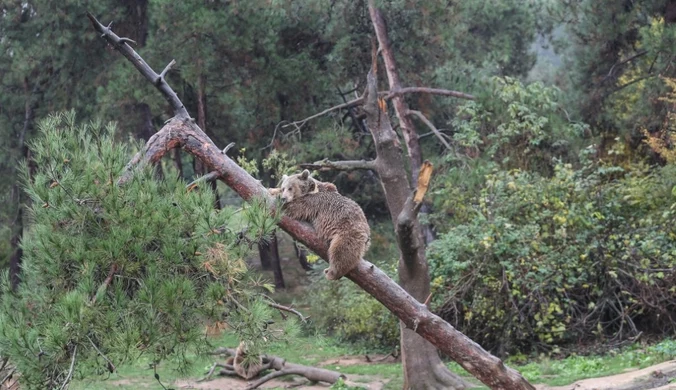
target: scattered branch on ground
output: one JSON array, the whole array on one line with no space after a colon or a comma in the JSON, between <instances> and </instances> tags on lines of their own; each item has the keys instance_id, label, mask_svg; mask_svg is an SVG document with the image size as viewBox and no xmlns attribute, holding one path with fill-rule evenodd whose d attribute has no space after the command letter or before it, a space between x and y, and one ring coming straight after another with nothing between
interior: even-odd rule
<instances>
[{"instance_id":1,"label":"scattered branch on ground","mask_svg":"<svg viewBox=\"0 0 676 390\"><path fill-rule=\"evenodd\" d=\"M116 371L116 367L115 366L109 358L104 354L102 352L96 345L93 341L88 335L87 338L91 344L92 346L97 352L107 363L107 367L109 372L112 373Z\"/></svg>"}]
</instances>

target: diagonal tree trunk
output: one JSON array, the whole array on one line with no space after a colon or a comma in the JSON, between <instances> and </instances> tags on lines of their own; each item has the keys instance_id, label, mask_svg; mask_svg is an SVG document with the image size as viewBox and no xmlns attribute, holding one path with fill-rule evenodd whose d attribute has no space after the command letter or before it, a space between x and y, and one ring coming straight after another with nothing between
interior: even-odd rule
<instances>
[{"instance_id":1,"label":"diagonal tree trunk","mask_svg":"<svg viewBox=\"0 0 676 390\"><path fill-rule=\"evenodd\" d=\"M404 389L437 389L466 388L466 383L444 366L435 347L401 323L400 328L400 338L402 362L404 373ZM398 151L399 157L384 153L383 148L394 148L393 143L385 139L397 138L390 125L387 116L373 110L378 107L370 106L367 99L365 109L369 118L369 128L374 132L372 121L379 121L382 129L375 129L380 135L374 137L378 151L377 166L393 171L386 175L380 174L394 226L397 226L397 218L401 214L403 202L409 197L410 190L400 151ZM399 283L406 291L422 303L430 293L430 280L424 245L419 244L416 251L409 256L401 256L398 267ZM402 95L394 95L392 102L407 146L411 169L412 183L416 183L422 163L422 153L415 128L408 114L409 110ZM395 94L402 88L387 33L385 21L381 11L375 7L374 0L369 0L369 10L385 65L390 91ZM412 234L418 243L432 240L434 236L430 226L421 226L416 217ZM391 177L398 177L395 182Z\"/></svg>"},{"instance_id":2,"label":"diagonal tree trunk","mask_svg":"<svg viewBox=\"0 0 676 390\"><path fill-rule=\"evenodd\" d=\"M123 185L132 178L137 167L155 163L170 150L179 147L202 160L207 167L247 202L256 196L265 197L272 205L272 199L266 189L218 148L213 142L196 124L172 88L165 82L164 75L172 68L173 60L159 75L127 44L127 40L118 36L95 19L93 15L87 14L95 29L117 50L122 54L162 93L176 115L147 142L144 148L132 158L118 184ZM517 371L505 366L501 360L493 356L439 317L429 311L425 305L416 300L371 263L363 260L345 276L354 282L384 305L408 327L432 343L457 362L465 369L492 389L535 390ZM323 258L327 259L328 247L326 241L319 238L311 226L282 216L279 226ZM405 202L401 208L405 210L397 219L400 236L413 239L401 243L407 245L415 244L415 236L405 232L411 230L416 219L412 219L404 206L412 202ZM369 78L369 90L376 91L375 78L372 74ZM377 92L373 92L370 105L376 106ZM386 116L379 113L374 117L377 122ZM390 179L395 183L399 180L394 174ZM407 250L401 253L409 257L411 251ZM385 168L382 174L391 174ZM382 150L393 151L393 147Z\"/></svg>"}]
</instances>

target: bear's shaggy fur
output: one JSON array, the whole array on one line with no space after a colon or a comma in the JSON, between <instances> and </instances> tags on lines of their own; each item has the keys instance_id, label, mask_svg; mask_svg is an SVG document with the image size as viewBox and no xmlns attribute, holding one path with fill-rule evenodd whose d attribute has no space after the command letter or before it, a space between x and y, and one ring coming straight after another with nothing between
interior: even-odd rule
<instances>
[{"instance_id":1,"label":"bear's shaggy fur","mask_svg":"<svg viewBox=\"0 0 676 390\"><path fill-rule=\"evenodd\" d=\"M332 188L321 184L331 184L319 182L312 178L309 171L305 170L300 174L289 176L284 176L281 186L281 197L285 202L283 208L285 214L294 219L311 223L321 238L326 240L329 244L328 256L329 268L325 270L325 277L330 280L337 280L356 267L370 245L370 229L364 213L357 203L339 194L331 183Z\"/></svg>"}]
</instances>

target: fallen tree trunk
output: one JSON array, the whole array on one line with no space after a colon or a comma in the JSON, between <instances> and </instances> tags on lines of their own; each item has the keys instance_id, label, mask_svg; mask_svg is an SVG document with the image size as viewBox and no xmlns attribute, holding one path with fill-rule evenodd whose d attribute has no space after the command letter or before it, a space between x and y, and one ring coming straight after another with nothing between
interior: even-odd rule
<instances>
[{"instance_id":1,"label":"fallen tree trunk","mask_svg":"<svg viewBox=\"0 0 676 390\"><path fill-rule=\"evenodd\" d=\"M271 355L262 355L262 372L268 369L274 370L273 371L253 382L245 389L250 390L257 388L263 384L275 378L288 375L295 375L302 376L312 382L325 382L331 384L335 383L340 379L345 379L344 375L338 372L325 369L286 362L283 358ZM220 364L215 364L205 379L209 378L213 372L215 367L222 367L220 374L225 375L236 375L232 366ZM213 354L225 355L234 357L237 350L230 348L218 348Z\"/></svg>"},{"instance_id":2,"label":"fallen tree trunk","mask_svg":"<svg viewBox=\"0 0 676 390\"><path fill-rule=\"evenodd\" d=\"M172 107L175 115L163 128L150 138L144 147L130 162L125 173L117 183L121 185L132 178L135 170L141 166L155 163L170 150L179 147L198 158L212 171L218 172L219 178L246 201L256 197L266 198L272 205L272 199L265 188L217 147L188 114L184 106L176 94L166 82L164 77L174 63L174 60L158 75L129 45L130 40L118 36L109 28L99 23L93 15L87 14L93 25L103 38L124 55L163 95ZM535 389L518 372L505 366L501 360L493 356L441 318L430 312L426 306L415 299L383 272L368 261L362 260L355 269L345 276L351 280L384 305L404 323L406 327L419 334L489 387L495 389ZM312 227L283 216L279 224L281 228L326 260L328 244L319 238Z\"/></svg>"}]
</instances>

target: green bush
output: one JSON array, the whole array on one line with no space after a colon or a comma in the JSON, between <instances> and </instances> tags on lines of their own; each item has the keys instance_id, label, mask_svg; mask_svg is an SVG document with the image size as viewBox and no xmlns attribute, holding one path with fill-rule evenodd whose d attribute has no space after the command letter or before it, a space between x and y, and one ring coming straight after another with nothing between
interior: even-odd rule
<instances>
[{"instance_id":1,"label":"green bush","mask_svg":"<svg viewBox=\"0 0 676 390\"><path fill-rule=\"evenodd\" d=\"M444 203L445 209L437 210L437 221L446 218L444 225L448 229L428 250L434 287L437 291L435 301L439 313L473 339L501 354L579 340L623 339L644 332L659 333L676 330L676 231L675 223L676 169L671 167L649 169L639 164L625 169L600 165L577 170L566 164L558 163L551 178L516 170L508 171L497 170L487 175L478 193ZM462 212L452 213L456 206Z\"/></svg>"},{"instance_id":2,"label":"green bush","mask_svg":"<svg viewBox=\"0 0 676 390\"><path fill-rule=\"evenodd\" d=\"M66 384L72 376L106 372L109 367L147 355L155 362L171 357L181 368L187 364L186 351L208 347L204 332L205 322L226 320L241 339L250 341L252 350L261 350L265 340L275 339L266 322L273 315L258 293L269 287L248 273L244 260L249 248L237 244L237 233L247 222L235 223L232 209L214 210L213 193L207 188L188 191L183 181L175 179L155 180L152 167L137 171L131 181L122 186L115 185L131 155L129 145L115 141L114 127L95 123L83 126L75 125L74 113L53 116L40 123L41 136L30 147L38 170L30 179L24 174L25 189L32 201L29 211L30 223L22 243L24 256L20 287L11 291L7 272L3 273L0 285L0 357L9 359L21 374L21 385L30 388L55 388Z\"/></svg>"}]
</instances>

